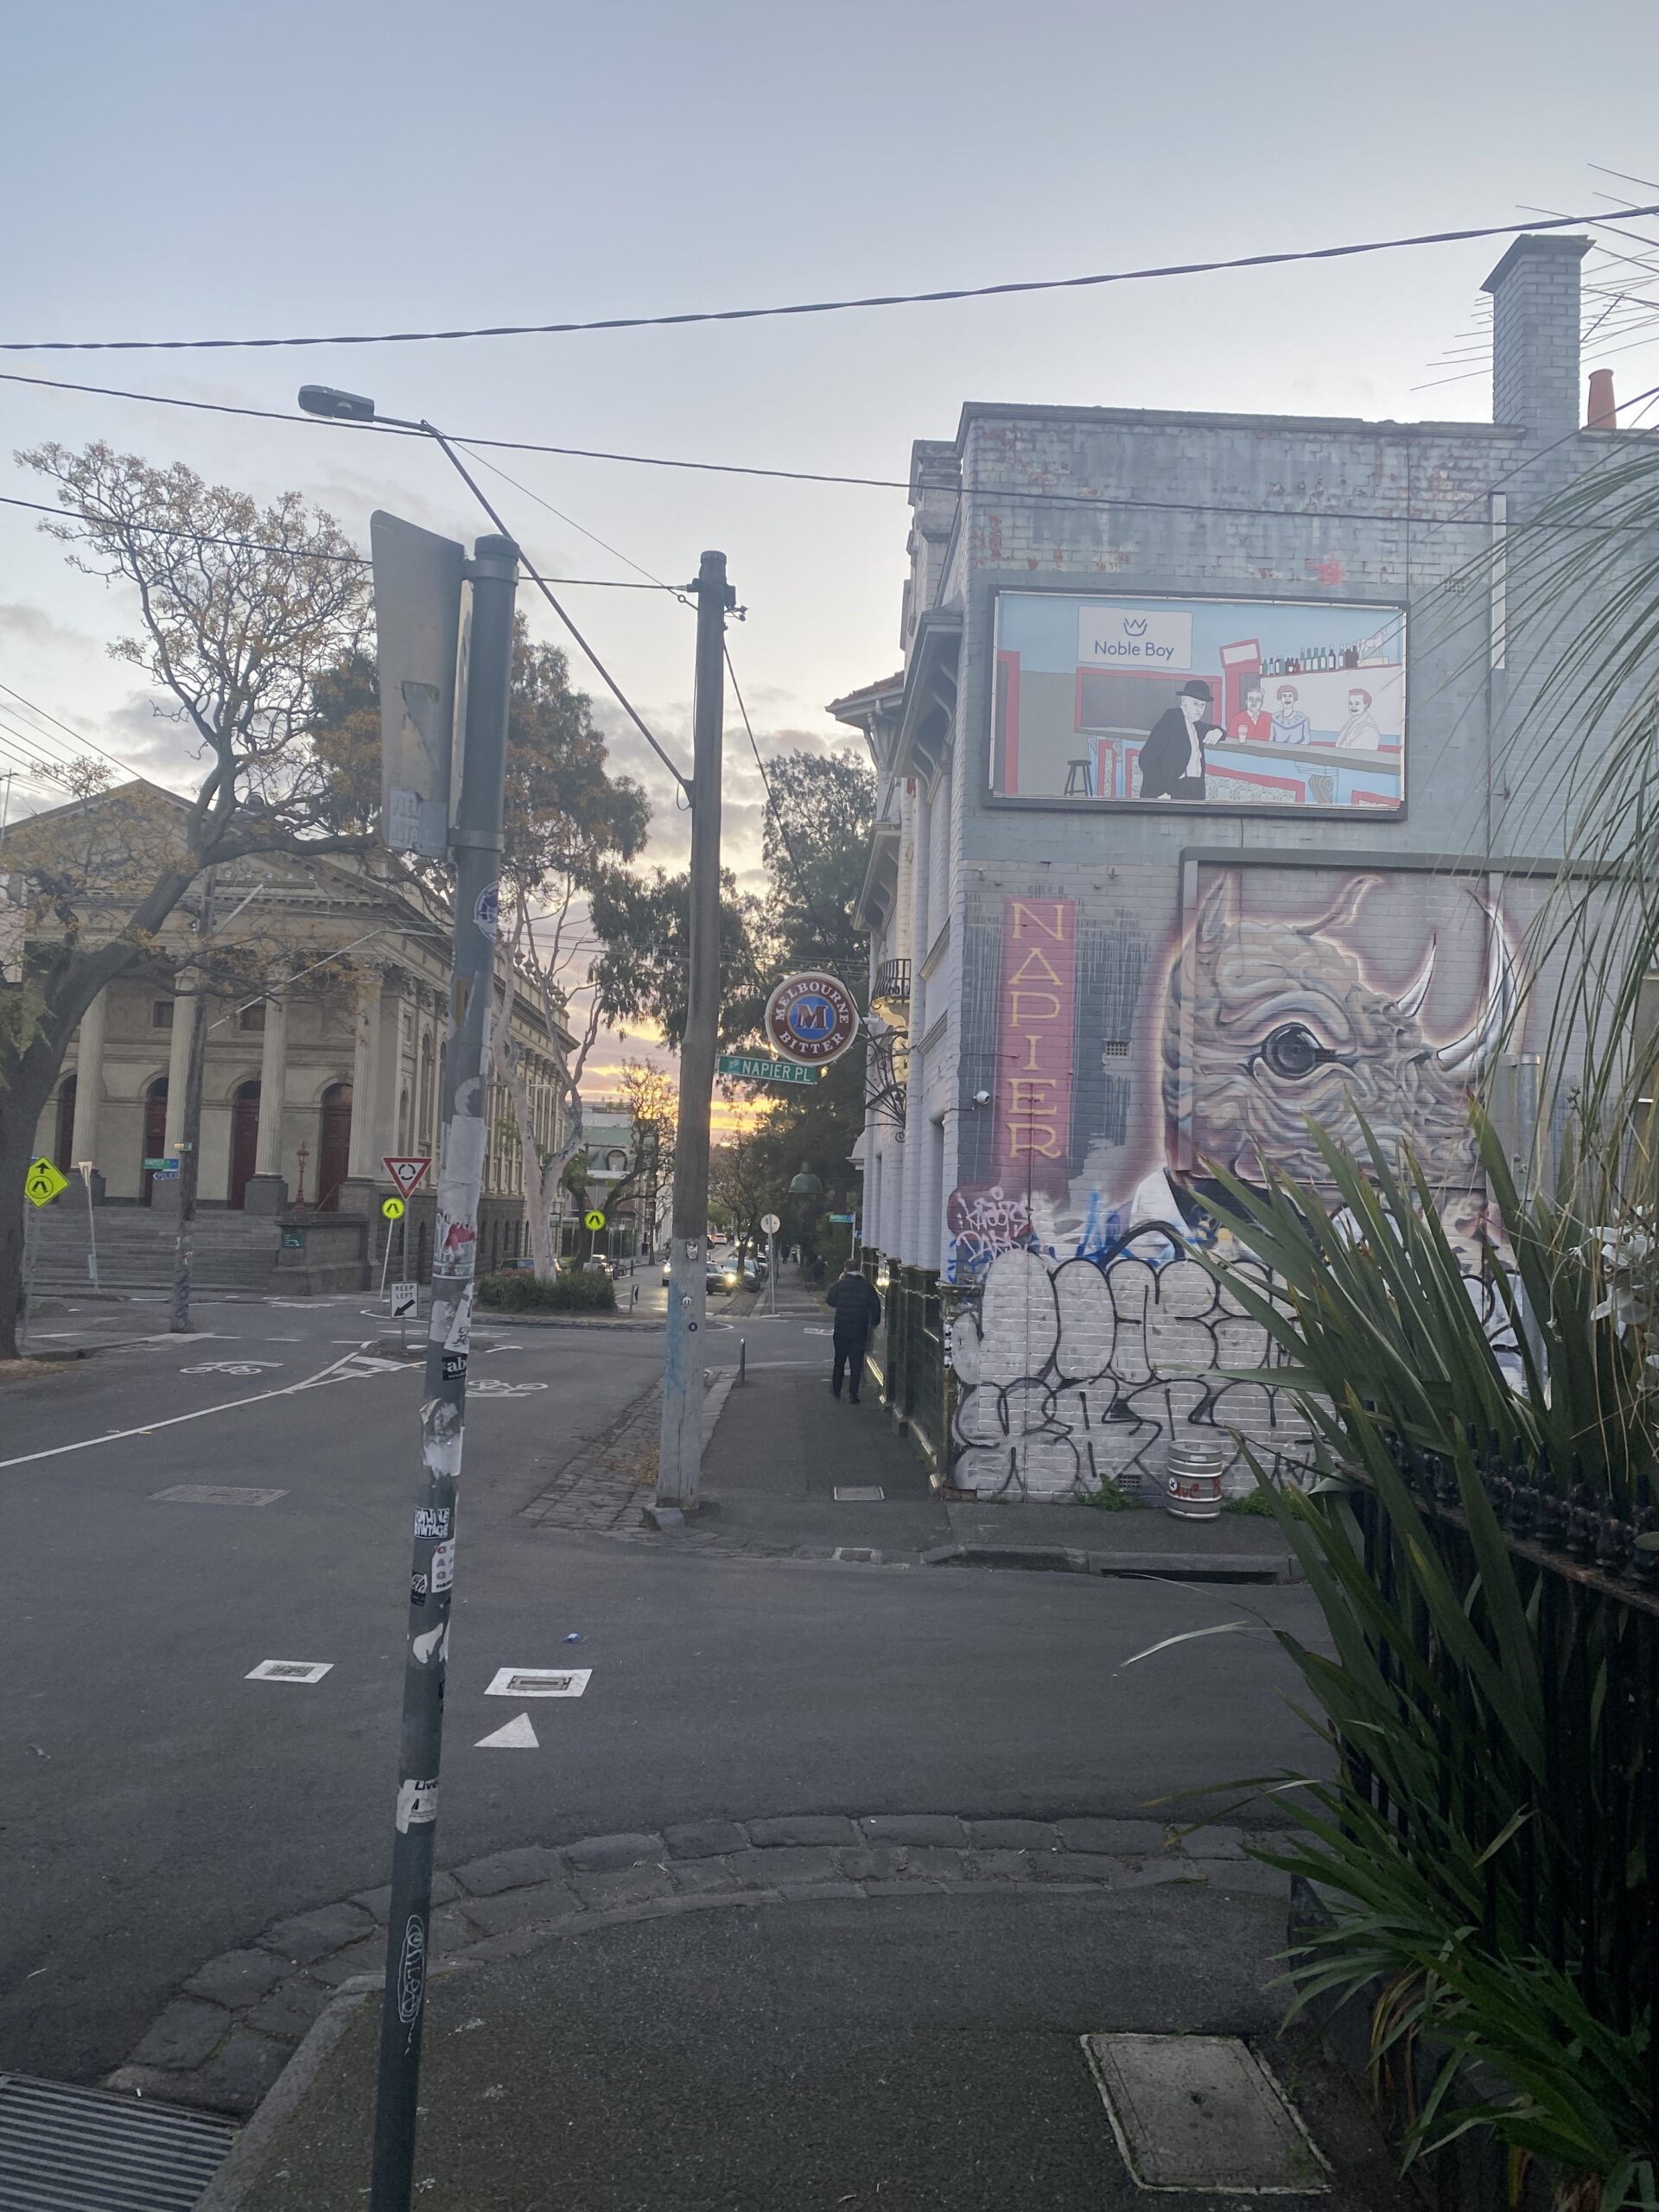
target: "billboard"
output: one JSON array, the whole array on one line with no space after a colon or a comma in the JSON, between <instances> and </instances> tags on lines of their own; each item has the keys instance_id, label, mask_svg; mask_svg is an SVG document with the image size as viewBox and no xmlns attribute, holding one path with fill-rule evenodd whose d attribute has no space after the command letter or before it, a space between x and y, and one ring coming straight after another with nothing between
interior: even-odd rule
<instances>
[{"instance_id":1,"label":"billboard","mask_svg":"<svg viewBox=\"0 0 1659 2212\"><path fill-rule=\"evenodd\" d=\"M1405 804L1405 613L1398 607L1374 604L1014 592L996 596L990 783L995 794L1084 805L1161 804L1239 809L1261 806L1397 814Z\"/></svg>"}]
</instances>

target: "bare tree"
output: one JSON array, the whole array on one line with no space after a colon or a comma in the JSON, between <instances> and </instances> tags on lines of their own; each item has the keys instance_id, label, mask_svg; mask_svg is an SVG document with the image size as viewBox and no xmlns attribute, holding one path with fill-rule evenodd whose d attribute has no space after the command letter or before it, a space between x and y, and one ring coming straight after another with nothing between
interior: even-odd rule
<instances>
[{"instance_id":1,"label":"bare tree","mask_svg":"<svg viewBox=\"0 0 1659 2212\"><path fill-rule=\"evenodd\" d=\"M13 1195L0 1209L0 1358L14 1357L24 1252L21 1194L37 1126L76 1027L100 989L158 952L158 931L203 870L258 853L362 851L363 839L334 834L330 794L308 734L314 679L361 644L370 616L365 565L333 518L288 494L264 508L232 489L209 486L181 464L163 469L98 442L75 453L52 443L16 458L54 485L65 516L41 527L72 547L70 565L136 597L137 626L110 647L111 657L142 671L156 687L156 713L181 728L200 767L194 791L181 802L143 782L111 792L91 772L69 804L9 839L11 900L22 912L22 950L0 986L0 1187Z\"/></svg>"}]
</instances>

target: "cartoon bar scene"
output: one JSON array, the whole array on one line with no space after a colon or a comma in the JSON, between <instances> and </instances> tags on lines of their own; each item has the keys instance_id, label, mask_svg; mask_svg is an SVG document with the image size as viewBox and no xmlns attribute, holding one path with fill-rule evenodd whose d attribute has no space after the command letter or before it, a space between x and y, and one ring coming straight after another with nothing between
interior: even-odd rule
<instances>
[{"instance_id":1,"label":"cartoon bar scene","mask_svg":"<svg viewBox=\"0 0 1659 2212\"><path fill-rule=\"evenodd\" d=\"M1014 592L999 597L990 779L998 795L1052 800L1401 810L1404 803L1405 617L1401 608L1348 603L1116 598Z\"/></svg>"}]
</instances>

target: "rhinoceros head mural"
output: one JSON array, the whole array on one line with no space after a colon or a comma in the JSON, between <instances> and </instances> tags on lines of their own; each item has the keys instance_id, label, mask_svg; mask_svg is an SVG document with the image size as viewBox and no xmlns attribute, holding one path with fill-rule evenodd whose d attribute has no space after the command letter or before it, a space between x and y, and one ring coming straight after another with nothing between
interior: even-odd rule
<instances>
[{"instance_id":1,"label":"rhinoceros head mural","mask_svg":"<svg viewBox=\"0 0 1659 2212\"><path fill-rule=\"evenodd\" d=\"M1454 1035L1429 1035L1421 1017L1434 975L1438 947L1432 938L1419 971L1402 989L1378 987L1351 938L1356 914L1380 877L1358 877L1329 912L1311 922L1240 913L1235 879L1229 875L1205 900L1171 971L1163 1042L1163 1092L1171 1168L1202 1177L1205 1161L1216 1160L1245 1179L1260 1180L1264 1161L1311 1183L1327 1179L1306 1125L1310 1119L1348 1152L1364 1157L1361 1116L1387 1147L1408 1141L1433 1185L1452 1191L1475 1180L1475 1154L1467 1120L1468 1096L1497 1051L1518 1002L1517 966L1499 912L1471 893L1485 923L1484 959L1473 1009Z\"/></svg>"}]
</instances>

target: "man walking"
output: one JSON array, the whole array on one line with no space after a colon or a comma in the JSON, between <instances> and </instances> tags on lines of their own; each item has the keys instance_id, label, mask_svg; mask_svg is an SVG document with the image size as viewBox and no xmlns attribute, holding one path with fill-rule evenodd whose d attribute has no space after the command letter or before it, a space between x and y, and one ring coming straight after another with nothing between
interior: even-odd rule
<instances>
[{"instance_id":1,"label":"man walking","mask_svg":"<svg viewBox=\"0 0 1659 2212\"><path fill-rule=\"evenodd\" d=\"M828 1294L826 1302L834 1312L832 1395L839 1401L844 1373L848 1376L849 1402L858 1404L869 1332L881 1319L881 1305L874 1288L859 1269L856 1262L849 1256L839 1278Z\"/></svg>"}]
</instances>

